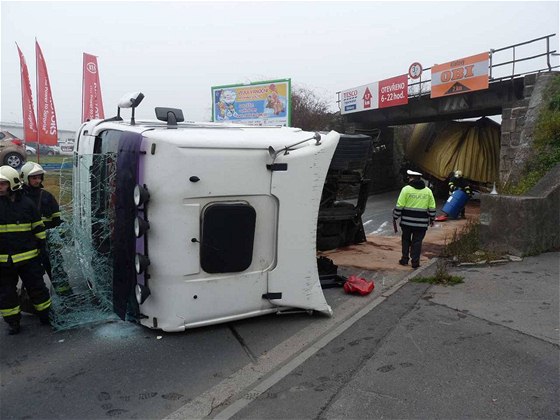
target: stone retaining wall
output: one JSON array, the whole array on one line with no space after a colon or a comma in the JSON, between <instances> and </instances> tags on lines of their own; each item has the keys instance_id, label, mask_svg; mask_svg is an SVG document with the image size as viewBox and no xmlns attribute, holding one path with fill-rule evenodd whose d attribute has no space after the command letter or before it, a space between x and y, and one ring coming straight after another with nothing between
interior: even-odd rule
<instances>
[{"instance_id":1,"label":"stone retaining wall","mask_svg":"<svg viewBox=\"0 0 560 420\"><path fill-rule=\"evenodd\" d=\"M504 252L519 256L532 255L547 251L560 249L560 163L524 196L485 195L481 196L480 230L480 241L483 248Z\"/></svg>"},{"instance_id":2,"label":"stone retaining wall","mask_svg":"<svg viewBox=\"0 0 560 420\"><path fill-rule=\"evenodd\" d=\"M504 105L502 109L500 160L499 176L501 184L517 184L522 175L525 164L533 152L533 139L536 122L541 109L546 105L543 99L543 95L553 78L560 77L560 72L548 72L539 74L532 74L524 76L522 98Z\"/></svg>"}]
</instances>

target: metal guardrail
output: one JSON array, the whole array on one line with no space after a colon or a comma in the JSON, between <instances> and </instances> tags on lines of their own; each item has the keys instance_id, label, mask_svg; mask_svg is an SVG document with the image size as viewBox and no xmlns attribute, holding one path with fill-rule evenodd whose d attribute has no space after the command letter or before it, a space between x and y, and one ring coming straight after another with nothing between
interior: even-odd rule
<instances>
[{"instance_id":1,"label":"metal guardrail","mask_svg":"<svg viewBox=\"0 0 560 420\"><path fill-rule=\"evenodd\" d=\"M497 80L492 77L492 70L498 67L510 64L512 65L512 75L509 77L515 77L515 64L521 62L546 56L547 66L548 71L550 71L554 68L558 68L559 66L552 67L550 57L557 52L554 50L550 51L550 38L557 34L553 34L545 36L521 43L498 49L491 49L489 55L489 76L490 80ZM533 43L546 39L546 52L528 57L517 59L516 56L516 47ZM493 64L493 58L494 54L501 51L505 51L511 49L512 51L512 60L497 64ZM539 71L546 71L546 69L536 70Z\"/></svg>"},{"instance_id":2,"label":"metal guardrail","mask_svg":"<svg viewBox=\"0 0 560 420\"><path fill-rule=\"evenodd\" d=\"M551 56L558 56L557 50L551 50L550 41L557 34L551 34L527 41L496 49L489 49L489 82L491 83L514 78L530 74L551 71L560 67L560 65L552 65L551 60ZM427 77L431 77L431 67L423 69L422 73L417 81L408 85L408 98L420 97L431 92L431 78L423 79L424 73L427 72ZM541 53L529 56L518 58L517 53L518 47L539 42L544 41L546 45L546 50ZM541 58L546 56L546 67L534 69L516 73L516 64L527 62ZM494 56L498 53L507 51L511 49L512 57L509 61L494 63ZM497 77L493 77L494 70L511 64L511 73L504 76ZM340 91L336 93L338 98L337 102L340 110Z\"/></svg>"},{"instance_id":3,"label":"metal guardrail","mask_svg":"<svg viewBox=\"0 0 560 420\"><path fill-rule=\"evenodd\" d=\"M557 34L551 34L541 37L497 49L489 49L489 83L496 82L535 73L539 73L552 70L560 67L560 65L552 65L551 61L551 57L557 55L557 50L551 50L550 41ZM418 97L431 92L431 79L422 80L423 73L429 71L428 75L431 76L431 66L424 69L418 82L409 84L408 97ZM526 45L539 42L540 41L545 41L546 47L546 51L534 55L518 58L516 55L517 48ZM515 72L516 64L538 59L542 57L546 57L546 67L528 70L523 72ZM508 51L511 50L512 56L511 60L495 63L494 58L496 53ZM511 71L508 75L497 77L493 77L494 70L507 65L511 65Z\"/></svg>"},{"instance_id":4,"label":"metal guardrail","mask_svg":"<svg viewBox=\"0 0 560 420\"><path fill-rule=\"evenodd\" d=\"M64 161L66 162L56 163L45 163L41 164L41 165L45 171L62 170L67 170L72 169L72 161Z\"/></svg>"}]
</instances>

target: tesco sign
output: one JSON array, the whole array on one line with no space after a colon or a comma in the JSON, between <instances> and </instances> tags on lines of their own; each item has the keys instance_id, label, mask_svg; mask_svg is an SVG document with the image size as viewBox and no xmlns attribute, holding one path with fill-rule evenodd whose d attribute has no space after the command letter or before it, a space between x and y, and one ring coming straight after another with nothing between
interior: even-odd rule
<instances>
[{"instance_id":1,"label":"tesco sign","mask_svg":"<svg viewBox=\"0 0 560 420\"><path fill-rule=\"evenodd\" d=\"M341 114L345 114L395 106L403 105L408 103L408 75L402 75L339 92Z\"/></svg>"}]
</instances>

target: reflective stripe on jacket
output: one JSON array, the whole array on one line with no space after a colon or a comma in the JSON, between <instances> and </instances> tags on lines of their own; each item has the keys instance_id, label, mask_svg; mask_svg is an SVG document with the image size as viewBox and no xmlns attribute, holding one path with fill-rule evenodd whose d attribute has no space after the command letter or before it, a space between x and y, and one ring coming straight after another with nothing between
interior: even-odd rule
<instances>
[{"instance_id":1,"label":"reflective stripe on jacket","mask_svg":"<svg viewBox=\"0 0 560 420\"><path fill-rule=\"evenodd\" d=\"M10 196L4 196L0 197L0 264L19 264L36 257L39 255L39 250L44 244L46 236L45 227L42 221L39 213L30 199L24 196L19 191L15 193L14 201Z\"/></svg>"},{"instance_id":2,"label":"reflective stripe on jacket","mask_svg":"<svg viewBox=\"0 0 560 420\"><path fill-rule=\"evenodd\" d=\"M401 191L398 198L396 206L393 211L393 219L401 218L400 226L404 226L420 228L428 228L429 224L434 220L436 213L436 206L434 197L432 191L427 187L420 189L415 188L410 185L406 185Z\"/></svg>"},{"instance_id":3,"label":"reflective stripe on jacket","mask_svg":"<svg viewBox=\"0 0 560 420\"><path fill-rule=\"evenodd\" d=\"M472 195L471 187L470 186L467 180L462 177L456 178L458 177L452 177L449 182L448 185L450 194L454 191L458 189L460 189L470 196Z\"/></svg>"}]
</instances>

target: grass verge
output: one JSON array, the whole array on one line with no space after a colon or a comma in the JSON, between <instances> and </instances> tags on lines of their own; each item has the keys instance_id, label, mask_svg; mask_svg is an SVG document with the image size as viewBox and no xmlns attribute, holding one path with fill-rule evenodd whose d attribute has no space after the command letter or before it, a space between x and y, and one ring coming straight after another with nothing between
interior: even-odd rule
<instances>
[{"instance_id":1,"label":"grass verge","mask_svg":"<svg viewBox=\"0 0 560 420\"><path fill-rule=\"evenodd\" d=\"M425 283L441 285L447 286L451 286L463 283L463 277L451 275L448 271L448 265L447 261L442 259L437 261L435 274L432 276L422 277L416 277L410 280L411 282L420 283Z\"/></svg>"},{"instance_id":2,"label":"grass verge","mask_svg":"<svg viewBox=\"0 0 560 420\"><path fill-rule=\"evenodd\" d=\"M480 222L469 218L467 222L460 231L455 230L450 238L445 240L445 244L441 256L445 258L451 259L455 262L459 263L466 262L478 262L495 260L501 258L501 254L491 250L484 250L480 248L479 231Z\"/></svg>"},{"instance_id":3,"label":"grass verge","mask_svg":"<svg viewBox=\"0 0 560 420\"><path fill-rule=\"evenodd\" d=\"M44 189L50 192L59 202L59 204L65 204L60 202L60 170L50 170L47 168L44 176L43 185ZM47 156L41 155L38 163L37 160L37 155L30 155L26 157L28 161L35 162L43 165L48 163L57 164L61 164L68 161L72 159L72 156L68 155L61 155Z\"/></svg>"}]
</instances>

